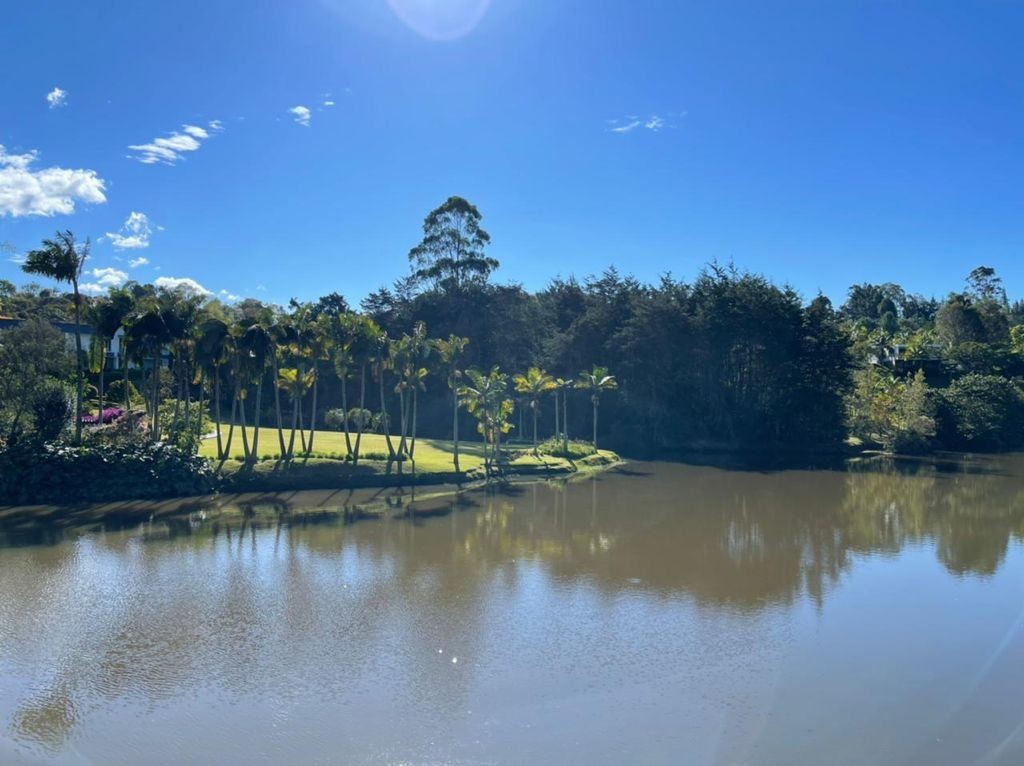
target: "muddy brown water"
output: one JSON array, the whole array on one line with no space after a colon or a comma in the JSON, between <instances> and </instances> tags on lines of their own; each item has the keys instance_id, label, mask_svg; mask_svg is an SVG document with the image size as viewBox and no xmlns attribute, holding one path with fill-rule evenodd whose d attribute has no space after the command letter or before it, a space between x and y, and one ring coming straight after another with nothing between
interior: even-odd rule
<instances>
[{"instance_id":1,"label":"muddy brown water","mask_svg":"<svg viewBox=\"0 0 1024 766\"><path fill-rule=\"evenodd\" d=\"M0 553L0 764L643 763L686 764L1024 764L1024 456L1008 456L830 470L742 471L674 464L636 463L575 483L518 485L507 491L418 500L410 519L406 495L289 494L253 501L251 511L289 511L279 522L268 512L251 521L199 513L140 524L6 534ZM385 509L380 519L355 509Z\"/></svg>"}]
</instances>

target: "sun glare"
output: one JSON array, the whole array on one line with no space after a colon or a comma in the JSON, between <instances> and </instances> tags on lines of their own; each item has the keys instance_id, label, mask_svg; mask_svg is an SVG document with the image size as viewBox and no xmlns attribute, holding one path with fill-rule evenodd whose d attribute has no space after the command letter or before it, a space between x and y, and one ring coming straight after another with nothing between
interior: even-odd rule
<instances>
[{"instance_id":1,"label":"sun glare","mask_svg":"<svg viewBox=\"0 0 1024 766\"><path fill-rule=\"evenodd\" d=\"M486 13L490 5L490 0L387 0L388 4L401 21L417 33L428 39L439 41L450 41L463 37L474 29Z\"/></svg>"}]
</instances>

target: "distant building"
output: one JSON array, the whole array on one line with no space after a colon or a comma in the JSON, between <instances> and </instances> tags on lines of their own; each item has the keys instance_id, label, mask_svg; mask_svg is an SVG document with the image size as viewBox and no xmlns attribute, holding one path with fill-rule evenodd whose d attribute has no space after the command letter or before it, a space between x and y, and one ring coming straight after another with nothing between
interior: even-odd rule
<instances>
[{"instance_id":1,"label":"distant building","mask_svg":"<svg viewBox=\"0 0 1024 766\"><path fill-rule=\"evenodd\" d=\"M870 355L868 361L873 365L887 368L900 375L915 373L919 370L923 370L926 376L944 373L944 362L941 352L942 348L940 344L927 344L920 349L912 356L907 356L908 345L904 344L894 344L884 347L876 353Z\"/></svg>"},{"instance_id":2,"label":"distant building","mask_svg":"<svg viewBox=\"0 0 1024 766\"><path fill-rule=\"evenodd\" d=\"M108 370L121 368L123 364L124 342L124 329L119 329L111 340L106 366ZM69 351L74 352L76 347L75 334L75 322L53 321L52 325L63 333ZM89 324L79 324L83 350L88 350L95 329ZM19 326L25 320L6 316L0 316L0 331L13 328ZM162 356L161 364L165 367L170 367L170 355L165 351ZM134 369L140 367L133 362L129 362L129 368Z\"/></svg>"}]
</instances>

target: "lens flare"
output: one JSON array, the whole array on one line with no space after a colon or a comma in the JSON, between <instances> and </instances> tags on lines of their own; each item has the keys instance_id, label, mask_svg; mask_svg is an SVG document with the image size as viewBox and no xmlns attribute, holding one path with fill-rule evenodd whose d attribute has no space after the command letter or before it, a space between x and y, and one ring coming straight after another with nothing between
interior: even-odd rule
<instances>
[{"instance_id":1,"label":"lens flare","mask_svg":"<svg viewBox=\"0 0 1024 766\"><path fill-rule=\"evenodd\" d=\"M407 26L425 38L437 41L450 41L463 37L474 29L486 13L490 5L490 0L387 0L388 4L399 19Z\"/></svg>"}]
</instances>

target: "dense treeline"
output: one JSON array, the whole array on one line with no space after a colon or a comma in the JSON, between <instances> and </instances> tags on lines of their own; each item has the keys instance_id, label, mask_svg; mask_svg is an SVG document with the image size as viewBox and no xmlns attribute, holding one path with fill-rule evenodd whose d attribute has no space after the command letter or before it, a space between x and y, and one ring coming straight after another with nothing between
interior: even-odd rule
<instances>
[{"instance_id":1,"label":"dense treeline","mask_svg":"<svg viewBox=\"0 0 1024 766\"><path fill-rule=\"evenodd\" d=\"M409 252L410 275L372 293L354 308L338 292L282 308L248 299L229 305L199 294L129 283L98 297L74 296L86 251L65 234L46 244L26 269L73 286L72 298L52 289L0 282L0 314L31 321L5 333L0 364L13 371L0 395L0 438L8 441L21 430L53 431L46 421L66 414L53 392L62 386L70 402L73 360L55 358L56 337L45 337L47 322L74 319L75 307L97 332L79 356L90 412L114 401L146 410L145 427L153 439L172 437L192 448L209 414L222 423L277 428L281 455L312 454L316 428L345 429L349 456L358 460L359 433L374 431L387 435L390 459L411 458L417 437L485 436L489 442L573 435L634 456L665 455L696 448L777 452L840 449L851 439L892 451L936 448L1007 449L1021 444L1024 402L1017 380L1024 372L1024 305L1009 303L997 275L983 266L970 274L966 288L942 301L908 294L896 284L856 284L838 311L824 295L805 302L795 291L734 268L711 263L691 283L667 277L648 285L610 269L598 277L555 279L537 293L490 279L499 263L484 252L490 241L477 208L455 196L426 216L423 240ZM107 345L121 331L131 368L110 369L102 363ZM239 429L247 457L259 458L262 450ZM32 348L47 349L42 358L23 360ZM155 374L161 359L169 359L169 369Z\"/></svg>"}]
</instances>

